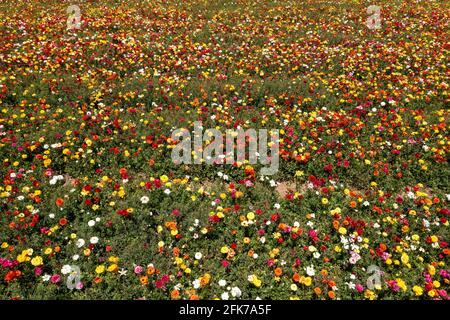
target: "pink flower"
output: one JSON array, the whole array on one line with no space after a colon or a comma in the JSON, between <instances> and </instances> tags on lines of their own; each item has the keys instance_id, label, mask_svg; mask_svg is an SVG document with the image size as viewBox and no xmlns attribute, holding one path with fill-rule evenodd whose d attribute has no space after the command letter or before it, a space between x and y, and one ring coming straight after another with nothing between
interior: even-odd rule
<instances>
[{"instance_id":1,"label":"pink flower","mask_svg":"<svg viewBox=\"0 0 450 320\"><path fill-rule=\"evenodd\" d=\"M76 283L75 288L79 290L83 289L84 285L81 281L80 281Z\"/></svg>"},{"instance_id":2,"label":"pink flower","mask_svg":"<svg viewBox=\"0 0 450 320\"><path fill-rule=\"evenodd\" d=\"M138 274L142 273L144 270L144 268L143 267L138 265L138 266L135 267L134 270L135 273Z\"/></svg>"},{"instance_id":3,"label":"pink flower","mask_svg":"<svg viewBox=\"0 0 450 320\"><path fill-rule=\"evenodd\" d=\"M55 275L52 275L50 279L51 283L55 284L59 282L61 280L61 276L57 274L53 274Z\"/></svg>"},{"instance_id":4,"label":"pink flower","mask_svg":"<svg viewBox=\"0 0 450 320\"><path fill-rule=\"evenodd\" d=\"M356 285L355 287L358 292L358 293L362 293L364 291L364 287L360 284L356 284Z\"/></svg>"},{"instance_id":5,"label":"pink flower","mask_svg":"<svg viewBox=\"0 0 450 320\"><path fill-rule=\"evenodd\" d=\"M40 276L41 275L43 271L41 267L36 267L34 270L34 272L36 276Z\"/></svg>"},{"instance_id":6,"label":"pink flower","mask_svg":"<svg viewBox=\"0 0 450 320\"><path fill-rule=\"evenodd\" d=\"M157 280L155 283L156 288L160 289L164 286L164 282L161 280Z\"/></svg>"}]
</instances>

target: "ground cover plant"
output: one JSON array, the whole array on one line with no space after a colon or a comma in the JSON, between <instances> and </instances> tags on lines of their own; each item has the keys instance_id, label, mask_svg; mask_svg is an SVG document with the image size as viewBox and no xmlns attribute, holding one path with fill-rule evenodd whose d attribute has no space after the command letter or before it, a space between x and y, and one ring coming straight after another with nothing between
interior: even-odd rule
<instances>
[{"instance_id":1,"label":"ground cover plant","mask_svg":"<svg viewBox=\"0 0 450 320\"><path fill-rule=\"evenodd\" d=\"M355 1L197 0L175 1L68 1L0 0L0 299L448 299L450 278L449 257L449 105L450 1ZM279 129L279 170L275 175L261 176L260 165L239 161L232 164L175 164L170 156L176 144L171 133L178 128L192 129L195 121L201 121L204 128L229 129ZM380 6L380 28L369 27L367 7Z\"/></svg>"}]
</instances>

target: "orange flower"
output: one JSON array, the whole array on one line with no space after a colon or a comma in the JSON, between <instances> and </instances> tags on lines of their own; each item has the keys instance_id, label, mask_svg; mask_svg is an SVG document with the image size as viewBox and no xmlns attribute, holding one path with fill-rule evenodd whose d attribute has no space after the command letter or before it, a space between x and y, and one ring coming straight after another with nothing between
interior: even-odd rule
<instances>
[{"instance_id":1,"label":"orange flower","mask_svg":"<svg viewBox=\"0 0 450 320\"><path fill-rule=\"evenodd\" d=\"M66 225L67 223L67 219L66 218L62 218L59 220L59 224L62 226Z\"/></svg>"},{"instance_id":2,"label":"orange flower","mask_svg":"<svg viewBox=\"0 0 450 320\"><path fill-rule=\"evenodd\" d=\"M97 284L101 283L103 280L102 278L98 277L97 276L94 280L94 283Z\"/></svg>"},{"instance_id":3,"label":"orange flower","mask_svg":"<svg viewBox=\"0 0 450 320\"><path fill-rule=\"evenodd\" d=\"M141 276L140 279L139 278L141 284L143 285L147 285L148 283L148 277L146 276Z\"/></svg>"},{"instance_id":4,"label":"orange flower","mask_svg":"<svg viewBox=\"0 0 450 320\"><path fill-rule=\"evenodd\" d=\"M334 299L336 296L334 291L329 291L328 294L329 298Z\"/></svg>"},{"instance_id":5,"label":"orange flower","mask_svg":"<svg viewBox=\"0 0 450 320\"><path fill-rule=\"evenodd\" d=\"M274 272L277 277L281 276L282 274L282 269L278 267L278 268L275 269Z\"/></svg>"},{"instance_id":6,"label":"orange flower","mask_svg":"<svg viewBox=\"0 0 450 320\"><path fill-rule=\"evenodd\" d=\"M190 300L199 300L199 296L195 294L194 294L190 296Z\"/></svg>"},{"instance_id":7,"label":"orange flower","mask_svg":"<svg viewBox=\"0 0 450 320\"><path fill-rule=\"evenodd\" d=\"M62 206L64 204L64 200L61 198L57 198L55 202L57 206Z\"/></svg>"},{"instance_id":8,"label":"orange flower","mask_svg":"<svg viewBox=\"0 0 450 320\"><path fill-rule=\"evenodd\" d=\"M339 227L339 221L337 220L333 220L333 227L336 231Z\"/></svg>"},{"instance_id":9,"label":"orange flower","mask_svg":"<svg viewBox=\"0 0 450 320\"><path fill-rule=\"evenodd\" d=\"M202 287L207 285L208 284L210 279L207 277L201 277L200 282L200 284Z\"/></svg>"},{"instance_id":10,"label":"orange flower","mask_svg":"<svg viewBox=\"0 0 450 320\"><path fill-rule=\"evenodd\" d=\"M174 300L179 298L180 292L178 290L174 289L171 293L171 298L174 299Z\"/></svg>"},{"instance_id":11,"label":"orange flower","mask_svg":"<svg viewBox=\"0 0 450 320\"><path fill-rule=\"evenodd\" d=\"M350 207L352 208L356 208L357 204L355 201L351 201L350 203Z\"/></svg>"},{"instance_id":12,"label":"orange flower","mask_svg":"<svg viewBox=\"0 0 450 320\"><path fill-rule=\"evenodd\" d=\"M147 274L149 275L153 275L155 272L155 268L151 266L150 265L147 269Z\"/></svg>"},{"instance_id":13,"label":"orange flower","mask_svg":"<svg viewBox=\"0 0 450 320\"><path fill-rule=\"evenodd\" d=\"M299 282L300 278L300 275L298 273L294 273L293 278L292 277L293 281L298 282Z\"/></svg>"},{"instance_id":14,"label":"orange flower","mask_svg":"<svg viewBox=\"0 0 450 320\"><path fill-rule=\"evenodd\" d=\"M320 295L322 291L321 290L319 287L315 287L317 288L314 288L314 291L316 295Z\"/></svg>"}]
</instances>

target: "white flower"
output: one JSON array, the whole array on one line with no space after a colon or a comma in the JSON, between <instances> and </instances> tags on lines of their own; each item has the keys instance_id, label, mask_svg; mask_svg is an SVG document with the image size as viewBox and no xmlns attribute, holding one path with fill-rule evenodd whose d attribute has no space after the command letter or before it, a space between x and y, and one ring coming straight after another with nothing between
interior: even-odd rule
<instances>
[{"instance_id":1,"label":"white flower","mask_svg":"<svg viewBox=\"0 0 450 320\"><path fill-rule=\"evenodd\" d=\"M141 203L143 204L147 204L149 201L149 197L147 196L142 196L140 199Z\"/></svg>"},{"instance_id":2,"label":"white flower","mask_svg":"<svg viewBox=\"0 0 450 320\"><path fill-rule=\"evenodd\" d=\"M228 292L223 292L221 295L221 299L224 300L228 300L229 299L229 295Z\"/></svg>"},{"instance_id":3,"label":"white flower","mask_svg":"<svg viewBox=\"0 0 450 320\"><path fill-rule=\"evenodd\" d=\"M253 282L253 275L249 275L247 279L248 279L249 282Z\"/></svg>"},{"instance_id":4,"label":"white flower","mask_svg":"<svg viewBox=\"0 0 450 320\"><path fill-rule=\"evenodd\" d=\"M255 259L259 258L258 257L258 254L254 253L252 257Z\"/></svg>"},{"instance_id":5,"label":"white flower","mask_svg":"<svg viewBox=\"0 0 450 320\"><path fill-rule=\"evenodd\" d=\"M93 244L97 244L99 240L99 238L97 237L91 237L90 239L90 243Z\"/></svg>"},{"instance_id":6,"label":"white flower","mask_svg":"<svg viewBox=\"0 0 450 320\"><path fill-rule=\"evenodd\" d=\"M314 276L315 274L314 266L310 265L312 266L310 266L306 268L306 273L310 276Z\"/></svg>"},{"instance_id":7,"label":"white flower","mask_svg":"<svg viewBox=\"0 0 450 320\"><path fill-rule=\"evenodd\" d=\"M95 226L95 222L96 223L94 220L90 220L88 223L88 226L91 227Z\"/></svg>"},{"instance_id":8,"label":"white flower","mask_svg":"<svg viewBox=\"0 0 450 320\"><path fill-rule=\"evenodd\" d=\"M293 291L297 291L298 288L296 284L291 284L290 289Z\"/></svg>"},{"instance_id":9,"label":"white flower","mask_svg":"<svg viewBox=\"0 0 450 320\"><path fill-rule=\"evenodd\" d=\"M72 258L75 262L76 261L79 259L79 255L77 254L76 254L72 256Z\"/></svg>"},{"instance_id":10,"label":"white flower","mask_svg":"<svg viewBox=\"0 0 450 320\"><path fill-rule=\"evenodd\" d=\"M122 276L126 275L128 271L126 269L122 268L119 270L119 275Z\"/></svg>"},{"instance_id":11,"label":"white flower","mask_svg":"<svg viewBox=\"0 0 450 320\"><path fill-rule=\"evenodd\" d=\"M219 279L219 283L218 281L219 286L223 287L226 286L226 282L227 284L226 280L222 279L220 281Z\"/></svg>"},{"instance_id":12,"label":"white flower","mask_svg":"<svg viewBox=\"0 0 450 320\"><path fill-rule=\"evenodd\" d=\"M197 279L193 281L193 285L194 289L196 289L200 288L200 284L201 284L199 279Z\"/></svg>"},{"instance_id":13,"label":"white flower","mask_svg":"<svg viewBox=\"0 0 450 320\"><path fill-rule=\"evenodd\" d=\"M49 214L49 218L53 219L54 217L55 219L55 214L51 213L53 214Z\"/></svg>"},{"instance_id":14,"label":"white flower","mask_svg":"<svg viewBox=\"0 0 450 320\"><path fill-rule=\"evenodd\" d=\"M165 189L164 192L167 196L168 195L172 192L168 189Z\"/></svg>"},{"instance_id":15,"label":"white flower","mask_svg":"<svg viewBox=\"0 0 450 320\"><path fill-rule=\"evenodd\" d=\"M42 280L45 282L49 281L51 277L50 275L46 274L43 276L42 275Z\"/></svg>"},{"instance_id":16,"label":"white flower","mask_svg":"<svg viewBox=\"0 0 450 320\"><path fill-rule=\"evenodd\" d=\"M321 256L319 252L314 252L313 257L317 259Z\"/></svg>"},{"instance_id":17,"label":"white flower","mask_svg":"<svg viewBox=\"0 0 450 320\"><path fill-rule=\"evenodd\" d=\"M232 287L231 290L231 294L234 298L235 297L239 298L242 294L241 290L239 289L241 288L236 287Z\"/></svg>"},{"instance_id":18,"label":"white flower","mask_svg":"<svg viewBox=\"0 0 450 320\"><path fill-rule=\"evenodd\" d=\"M61 273L65 275L71 272L72 268L70 265L64 265L61 270Z\"/></svg>"},{"instance_id":19,"label":"white flower","mask_svg":"<svg viewBox=\"0 0 450 320\"><path fill-rule=\"evenodd\" d=\"M80 238L80 240L79 238L76 242L76 246L79 248L83 247L85 244L85 240Z\"/></svg>"},{"instance_id":20,"label":"white flower","mask_svg":"<svg viewBox=\"0 0 450 320\"><path fill-rule=\"evenodd\" d=\"M279 203L275 203L274 206L275 209L280 209L280 207L281 207Z\"/></svg>"},{"instance_id":21,"label":"white flower","mask_svg":"<svg viewBox=\"0 0 450 320\"><path fill-rule=\"evenodd\" d=\"M363 203L364 204L362 205L366 207L370 205L371 204L367 201L364 201Z\"/></svg>"},{"instance_id":22,"label":"white flower","mask_svg":"<svg viewBox=\"0 0 450 320\"><path fill-rule=\"evenodd\" d=\"M197 252L196 254L195 252L195 259L200 260L202 257L202 253L201 252Z\"/></svg>"},{"instance_id":23,"label":"white flower","mask_svg":"<svg viewBox=\"0 0 450 320\"><path fill-rule=\"evenodd\" d=\"M348 282L344 283L348 286L348 288L352 290L355 289L356 286L355 285L353 282Z\"/></svg>"}]
</instances>

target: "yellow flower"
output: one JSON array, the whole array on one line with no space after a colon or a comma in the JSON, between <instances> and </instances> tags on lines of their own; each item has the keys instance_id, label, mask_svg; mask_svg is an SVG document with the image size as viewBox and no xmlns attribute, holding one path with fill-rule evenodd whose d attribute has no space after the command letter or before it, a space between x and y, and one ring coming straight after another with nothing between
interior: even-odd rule
<instances>
[{"instance_id":1,"label":"yellow flower","mask_svg":"<svg viewBox=\"0 0 450 320\"><path fill-rule=\"evenodd\" d=\"M41 265L43 264L43 260L41 256L37 256L33 258L32 257L31 264L36 267Z\"/></svg>"},{"instance_id":2,"label":"yellow flower","mask_svg":"<svg viewBox=\"0 0 450 320\"><path fill-rule=\"evenodd\" d=\"M401 259L402 263L406 265L407 263L408 265L409 260L409 256L405 253L403 253L401 257Z\"/></svg>"},{"instance_id":3,"label":"yellow flower","mask_svg":"<svg viewBox=\"0 0 450 320\"><path fill-rule=\"evenodd\" d=\"M8 243L4 242L1 244L1 248L3 249L8 248L9 244L8 246Z\"/></svg>"},{"instance_id":4,"label":"yellow flower","mask_svg":"<svg viewBox=\"0 0 450 320\"><path fill-rule=\"evenodd\" d=\"M326 198L322 198L321 201L323 205L324 205L328 204L329 200Z\"/></svg>"},{"instance_id":5,"label":"yellow flower","mask_svg":"<svg viewBox=\"0 0 450 320\"><path fill-rule=\"evenodd\" d=\"M407 289L406 283L401 279L399 278L397 278L396 281L399 287L404 291L408 290Z\"/></svg>"},{"instance_id":6,"label":"yellow flower","mask_svg":"<svg viewBox=\"0 0 450 320\"><path fill-rule=\"evenodd\" d=\"M48 255L52 253L53 249L52 251L52 248L49 247L45 249L44 254Z\"/></svg>"},{"instance_id":7,"label":"yellow flower","mask_svg":"<svg viewBox=\"0 0 450 320\"><path fill-rule=\"evenodd\" d=\"M227 246L223 246L220 250L222 254L228 253L229 249Z\"/></svg>"},{"instance_id":8,"label":"yellow flower","mask_svg":"<svg viewBox=\"0 0 450 320\"><path fill-rule=\"evenodd\" d=\"M416 286L413 287L413 292L414 292L416 296L421 296L423 293L423 289L420 287L416 285Z\"/></svg>"},{"instance_id":9,"label":"yellow flower","mask_svg":"<svg viewBox=\"0 0 450 320\"><path fill-rule=\"evenodd\" d=\"M115 272L119 269L118 268L117 264L113 263L115 264L111 264L107 269L107 271L111 272Z\"/></svg>"},{"instance_id":10,"label":"yellow flower","mask_svg":"<svg viewBox=\"0 0 450 320\"><path fill-rule=\"evenodd\" d=\"M162 175L161 177L160 175L160 180L164 183L165 183L170 179L166 176L168 175Z\"/></svg>"},{"instance_id":11,"label":"yellow flower","mask_svg":"<svg viewBox=\"0 0 450 320\"><path fill-rule=\"evenodd\" d=\"M365 292L365 294L364 294L366 299L368 299L372 300L376 299L376 295L375 292L372 291L367 289Z\"/></svg>"},{"instance_id":12,"label":"yellow flower","mask_svg":"<svg viewBox=\"0 0 450 320\"><path fill-rule=\"evenodd\" d=\"M301 283L302 283L307 286L310 286L312 283L312 278L308 276L309 277L306 277L302 279L301 278Z\"/></svg>"},{"instance_id":13,"label":"yellow flower","mask_svg":"<svg viewBox=\"0 0 450 320\"><path fill-rule=\"evenodd\" d=\"M435 267L433 265L429 265L428 267L428 271L431 276L435 275Z\"/></svg>"},{"instance_id":14,"label":"yellow flower","mask_svg":"<svg viewBox=\"0 0 450 320\"><path fill-rule=\"evenodd\" d=\"M253 212L249 212L247 215L247 219L249 220L253 220L255 218L255 214Z\"/></svg>"},{"instance_id":15,"label":"yellow flower","mask_svg":"<svg viewBox=\"0 0 450 320\"><path fill-rule=\"evenodd\" d=\"M104 265L100 265L96 267L95 272L98 274L100 274L104 272L105 271L105 267Z\"/></svg>"},{"instance_id":16,"label":"yellow flower","mask_svg":"<svg viewBox=\"0 0 450 320\"><path fill-rule=\"evenodd\" d=\"M347 231L344 227L340 227L338 230L340 234L344 235L348 232Z\"/></svg>"},{"instance_id":17,"label":"yellow flower","mask_svg":"<svg viewBox=\"0 0 450 320\"><path fill-rule=\"evenodd\" d=\"M254 275L253 278L253 284L257 287L261 287L262 283L262 281L255 276L257 275Z\"/></svg>"}]
</instances>

